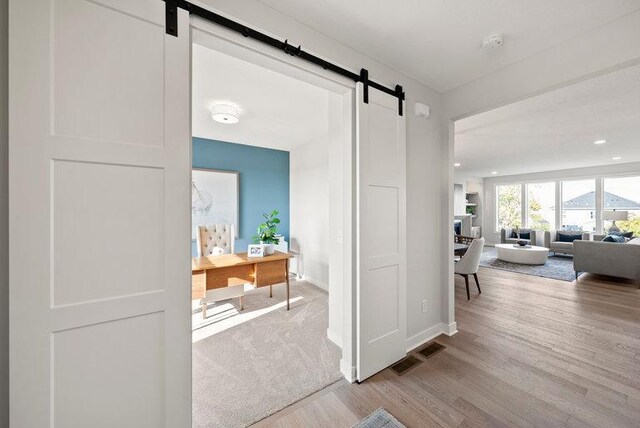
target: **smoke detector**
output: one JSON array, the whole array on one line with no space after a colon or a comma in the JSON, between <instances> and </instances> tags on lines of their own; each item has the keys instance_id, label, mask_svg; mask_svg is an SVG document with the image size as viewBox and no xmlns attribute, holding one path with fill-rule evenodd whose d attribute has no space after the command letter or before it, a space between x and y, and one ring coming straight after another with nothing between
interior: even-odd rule
<instances>
[{"instance_id":1,"label":"smoke detector","mask_svg":"<svg viewBox=\"0 0 640 428\"><path fill-rule=\"evenodd\" d=\"M495 33L488 36L483 39L482 44L482 48L490 51L495 49L499 47L503 44L504 40L504 38L502 34Z\"/></svg>"}]
</instances>

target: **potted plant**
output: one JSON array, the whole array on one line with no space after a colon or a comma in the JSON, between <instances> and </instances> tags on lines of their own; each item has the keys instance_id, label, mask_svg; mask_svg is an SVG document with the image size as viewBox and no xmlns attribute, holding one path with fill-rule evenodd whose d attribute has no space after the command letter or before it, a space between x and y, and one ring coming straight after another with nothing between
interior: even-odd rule
<instances>
[{"instance_id":1,"label":"potted plant","mask_svg":"<svg viewBox=\"0 0 640 428\"><path fill-rule=\"evenodd\" d=\"M276 216L280 213L276 210L273 210L270 214L264 213L263 214L265 221L258 226L256 235L253 236L254 242L262 244L264 247L264 254L269 255L274 253L275 249L274 245L278 243L279 241L277 237L277 226L280 222L280 219Z\"/></svg>"}]
</instances>

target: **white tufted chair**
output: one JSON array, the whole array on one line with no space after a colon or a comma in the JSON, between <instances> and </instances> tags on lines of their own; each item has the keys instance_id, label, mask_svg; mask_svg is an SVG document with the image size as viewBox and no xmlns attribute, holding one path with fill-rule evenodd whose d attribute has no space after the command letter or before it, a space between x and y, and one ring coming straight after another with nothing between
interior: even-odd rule
<instances>
[{"instance_id":1,"label":"white tufted chair","mask_svg":"<svg viewBox=\"0 0 640 428\"><path fill-rule=\"evenodd\" d=\"M209 224L207 225L198 225L196 236L198 257L214 256L224 254L230 254L234 252L235 231L233 225L223 224ZM241 284L213 290L208 290L206 294L206 298L201 301L202 306L203 318L206 318L207 299L213 302L238 297L241 311L243 307L244 285Z\"/></svg>"}]
</instances>

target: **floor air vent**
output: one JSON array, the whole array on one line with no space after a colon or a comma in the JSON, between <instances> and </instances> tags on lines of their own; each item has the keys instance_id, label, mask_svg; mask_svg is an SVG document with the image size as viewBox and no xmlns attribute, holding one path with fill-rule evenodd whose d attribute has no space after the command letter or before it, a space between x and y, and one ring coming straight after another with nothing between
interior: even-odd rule
<instances>
[{"instance_id":1,"label":"floor air vent","mask_svg":"<svg viewBox=\"0 0 640 428\"><path fill-rule=\"evenodd\" d=\"M409 356L389 367L397 374L402 375L411 369L419 365L422 361L414 356Z\"/></svg>"},{"instance_id":2,"label":"floor air vent","mask_svg":"<svg viewBox=\"0 0 640 428\"><path fill-rule=\"evenodd\" d=\"M446 348L445 346L440 344L436 342L433 343L427 346L418 352L421 355L425 358L429 358Z\"/></svg>"}]
</instances>

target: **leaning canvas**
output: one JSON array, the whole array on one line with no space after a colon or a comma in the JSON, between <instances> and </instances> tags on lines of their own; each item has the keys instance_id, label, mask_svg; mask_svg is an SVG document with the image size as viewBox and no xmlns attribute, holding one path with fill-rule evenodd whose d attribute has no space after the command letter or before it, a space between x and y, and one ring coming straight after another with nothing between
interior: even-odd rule
<instances>
[{"instance_id":1,"label":"leaning canvas","mask_svg":"<svg viewBox=\"0 0 640 428\"><path fill-rule=\"evenodd\" d=\"M207 224L233 224L238 238L239 224L239 173L234 171L226 171L206 169L193 169L192 174L192 239L196 239L196 226Z\"/></svg>"}]
</instances>

